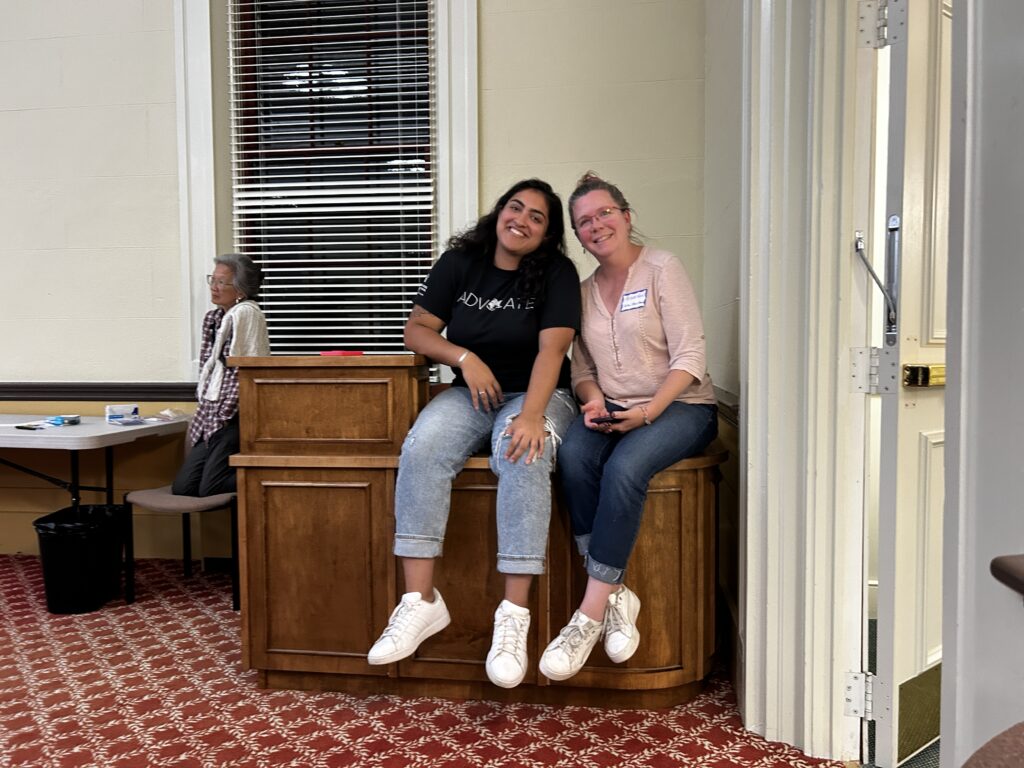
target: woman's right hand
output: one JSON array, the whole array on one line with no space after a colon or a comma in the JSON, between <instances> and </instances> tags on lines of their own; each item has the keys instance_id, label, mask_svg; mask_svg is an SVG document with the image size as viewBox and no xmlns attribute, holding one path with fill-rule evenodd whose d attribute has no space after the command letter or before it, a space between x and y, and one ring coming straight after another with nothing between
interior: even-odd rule
<instances>
[{"instance_id":1,"label":"woman's right hand","mask_svg":"<svg viewBox=\"0 0 1024 768\"><path fill-rule=\"evenodd\" d=\"M592 430L603 431L604 425L593 423L592 419L606 417L610 415L606 407L605 401L603 397L593 399L581 405L580 409L584 417L584 425Z\"/></svg>"},{"instance_id":2,"label":"woman's right hand","mask_svg":"<svg viewBox=\"0 0 1024 768\"><path fill-rule=\"evenodd\" d=\"M481 359L470 351L460 365L462 375L470 392L473 406L476 411L482 408L486 412L497 409L503 401L503 395L500 385L488 365Z\"/></svg>"}]
</instances>

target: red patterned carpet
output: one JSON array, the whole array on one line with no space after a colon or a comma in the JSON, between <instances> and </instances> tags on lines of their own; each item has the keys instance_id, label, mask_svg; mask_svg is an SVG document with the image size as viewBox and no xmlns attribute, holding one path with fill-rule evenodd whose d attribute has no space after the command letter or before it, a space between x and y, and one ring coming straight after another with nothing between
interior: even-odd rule
<instances>
[{"instance_id":1,"label":"red patterned carpet","mask_svg":"<svg viewBox=\"0 0 1024 768\"><path fill-rule=\"evenodd\" d=\"M840 765L805 757L791 746L767 742L743 730L729 683L717 680L693 703L658 712L400 698L384 696L362 699L342 694L260 690L255 684L255 675L240 668L239 617L230 607L230 588L227 577L200 575L186 582L176 561L141 561L137 572L138 601L129 607L117 600L98 612L58 617L47 613L38 558L0 555L0 766L128 768L147 766L293 766L300 768L355 766L463 768L473 766L650 766L759 767Z\"/></svg>"}]
</instances>

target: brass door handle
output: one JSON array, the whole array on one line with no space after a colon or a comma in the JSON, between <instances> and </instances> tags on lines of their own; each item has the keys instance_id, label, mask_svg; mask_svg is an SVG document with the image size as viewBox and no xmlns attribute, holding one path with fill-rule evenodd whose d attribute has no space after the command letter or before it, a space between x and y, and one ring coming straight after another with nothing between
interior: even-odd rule
<instances>
[{"instance_id":1,"label":"brass door handle","mask_svg":"<svg viewBox=\"0 0 1024 768\"><path fill-rule=\"evenodd\" d=\"M946 369L945 364L903 364L903 387L914 388L945 387Z\"/></svg>"}]
</instances>

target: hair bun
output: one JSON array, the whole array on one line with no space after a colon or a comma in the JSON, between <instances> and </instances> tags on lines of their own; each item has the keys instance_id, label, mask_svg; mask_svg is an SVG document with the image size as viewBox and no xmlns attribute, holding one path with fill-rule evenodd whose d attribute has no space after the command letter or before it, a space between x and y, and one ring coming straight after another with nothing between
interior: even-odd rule
<instances>
[{"instance_id":1,"label":"hair bun","mask_svg":"<svg viewBox=\"0 0 1024 768\"><path fill-rule=\"evenodd\" d=\"M591 170L587 170L578 180L576 186L578 187L591 182L604 182L604 179L595 172Z\"/></svg>"}]
</instances>

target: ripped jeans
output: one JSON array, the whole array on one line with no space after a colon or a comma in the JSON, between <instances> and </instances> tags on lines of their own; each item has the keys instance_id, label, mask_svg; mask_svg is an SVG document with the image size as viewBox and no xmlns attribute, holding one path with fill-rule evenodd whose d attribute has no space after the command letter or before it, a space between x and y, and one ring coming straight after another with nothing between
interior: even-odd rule
<instances>
[{"instance_id":1,"label":"ripped jeans","mask_svg":"<svg viewBox=\"0 0 1024 768\"><path fill-rule=\"evenodd\" d=\"M490 467L498 478L497 503L498 572L509 574L543 574L551 510L551 479L557 446L578 411L570 391L556 388L545 410L546 434L543 455L527 466L524 456L514 463L505 458L506 442L504 431L508 422L520 413L526 393L505 393L505 400L495 412L474 411L469 391L464 387L450 387L431 400L417 418L403 443L395 492L396 529L394 554L401 557L434 558L441 556L450 507L452 481L470 456L486 447L490 439Z\"/></svg>"}]
</instances>

